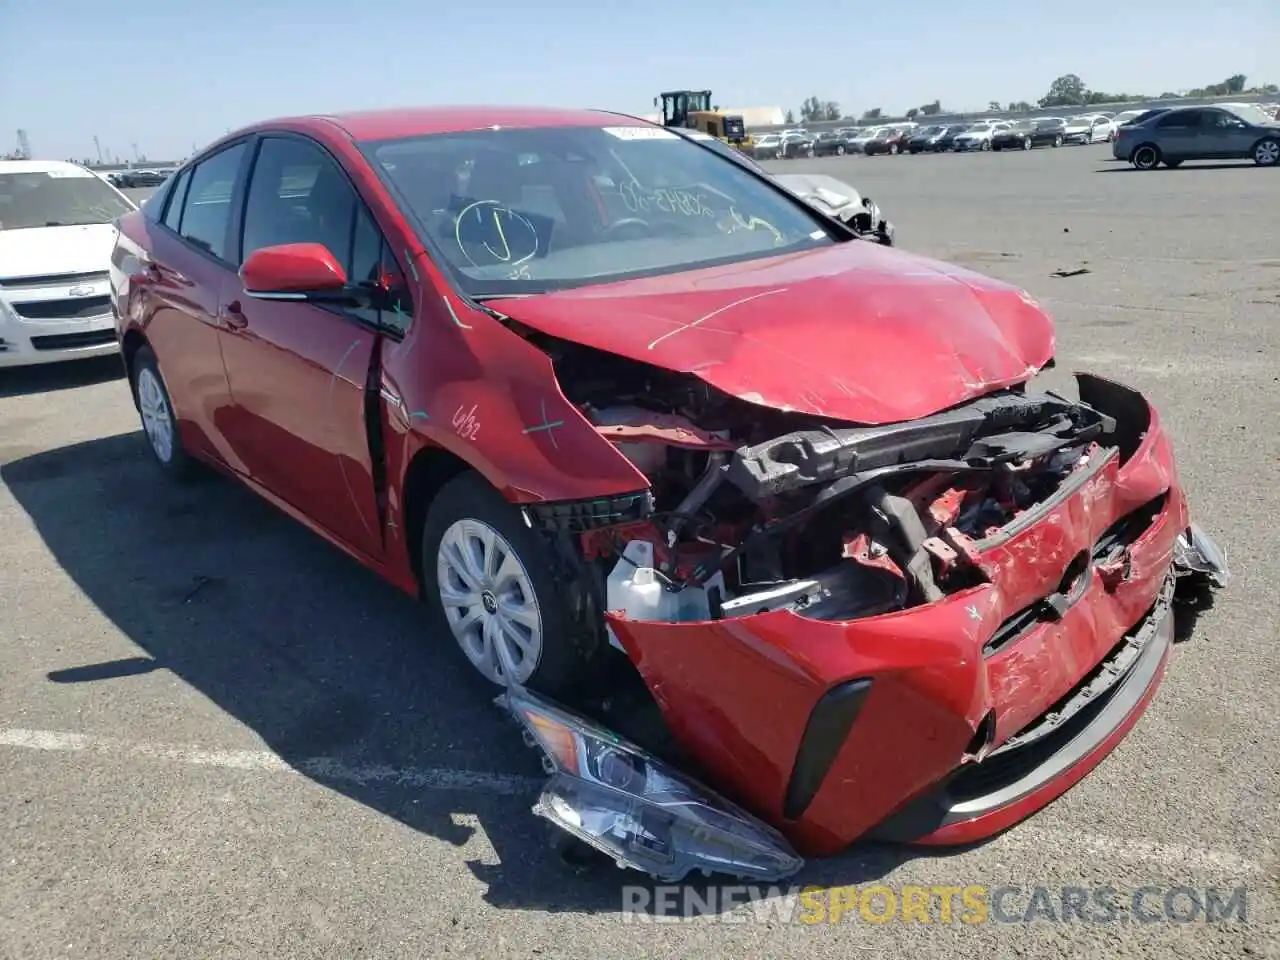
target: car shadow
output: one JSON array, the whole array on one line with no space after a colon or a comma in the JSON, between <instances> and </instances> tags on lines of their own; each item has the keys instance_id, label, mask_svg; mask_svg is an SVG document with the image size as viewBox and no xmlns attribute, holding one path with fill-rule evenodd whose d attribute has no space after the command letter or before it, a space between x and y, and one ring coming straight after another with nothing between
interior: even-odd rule
<instances>
[{"instance_id":1,"label":"car shadow","mask_svg":"<svg viewBox=\"0 0 1280 960\"><path fill-rule=\"evenodd\" d=\"M565 862L552 844L553 830L529 812L543 775L538 756L524 745L516 724L493 704L493 691L463 665L451 643L430 642L419 605L238 484L212 474L185 486L165 482L152 462L140 431L58 448L0 466L0 478L29 516L55 560L88 598L144 655L49 670L47 681L58 684L107 683L160 670L168 670L250 730L300 775L423 833L460 848L484 833L467 852L469 869L487 886L485 901L502 908L614 913L623 907L623 886L646 885L639 873ZM793 882L823 885L866 882L921 854L904 848L865 847L811 865ZM497 859L482 848L486 837Z\"/></svg>"},{"instance_id":2,"label":"car shadow","mask_svg":"<svg viewBox=\"0 0 1280 960\"><path fill-rule=\"evenodd\" d=\"M39 394L97 384L123 378L125 374L121 360L117 354L98 357L29 366L0 369L0 397L8 397Z\"/></svg>"},{"instance_id":3,"label":"car shadow","mask_svg":"<svg viewBox=\"0 0 1280 960\"><path fill-rule=\"evenodd\" d=\"M1124 161L1119 161L1123 166L1118 165L1095 170L1094 173L1111 173L1115 172L1146 173L1160 172L1165 173L1180 173L1190 171L1234 170L1269 169L1246 160L1244 161L1207 163L1203 162L1190 162L1181 164L1177 167L1173 168L1162 165L1152 170L1141 171Z\"/></svg>"}]
</instances>

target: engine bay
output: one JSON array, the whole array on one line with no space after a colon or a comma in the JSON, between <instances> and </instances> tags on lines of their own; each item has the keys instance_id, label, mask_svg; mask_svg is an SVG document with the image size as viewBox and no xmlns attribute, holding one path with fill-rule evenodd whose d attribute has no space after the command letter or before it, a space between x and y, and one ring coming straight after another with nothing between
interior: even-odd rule
<instances>
[{"instance_id":1,"label":"engine bay","mask_svg":"<svg viewBox=\"0 0 1280 960\"><path fill-rule=\"evenodd\" d=\"M1011 388L915 421L868 427L764 407L719 392L691 375L670 372L582 346L526 332L551 357L565 397L651 482L646 502L630 514L598 517L570 531L572 562L599 610L643 620L707 621L786 609L816 619L847 620L928 604L986 579L975 561L977 544L1013 529L1060 490L1069 476L1101 461L1117 446L1115 420L1084 403L1050 393Z\"/></svg>"}]
</instances>

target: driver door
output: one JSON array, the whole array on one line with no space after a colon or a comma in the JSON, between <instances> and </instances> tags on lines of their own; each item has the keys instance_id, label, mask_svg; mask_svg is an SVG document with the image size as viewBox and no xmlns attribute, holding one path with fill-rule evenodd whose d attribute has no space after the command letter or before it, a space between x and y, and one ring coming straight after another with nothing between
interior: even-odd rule
<instances>
[{"instance_id":1,"label":"driver door","mask_svg":"<svg viewBox=\"0 0 1280 960\"><path fill-rule=\"evenodd\" d=\"M252 479L354 549L375 559L382 555L383 546L364 400L374 352L383 348L377 321L342 308L306 303L249 298L238 275L228 276L222 298L222 353L233 403L226 435ZM246 192L239 263L256 249L284 243L313 242L324 244L345 267L353 282L368 276L382 252L382 235L340 167L319 145L300 136L265 136L260 143Z\"/></svg>"}]
</instances>

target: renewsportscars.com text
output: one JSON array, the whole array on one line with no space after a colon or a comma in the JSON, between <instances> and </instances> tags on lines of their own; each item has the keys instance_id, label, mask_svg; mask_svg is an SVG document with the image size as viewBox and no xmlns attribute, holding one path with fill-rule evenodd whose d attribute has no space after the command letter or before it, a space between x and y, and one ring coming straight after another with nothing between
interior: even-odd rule
<instances>
[{"instance_id":1,"label":"renewsportscars.com text","mask_svg":"<svg viewBox=\"0 0 1280 960\"><path fill-rule=\"evenodd\" d=\"M682 886L627 886L622 889L623 921L636 923L675 922L703 918L735 923L768 922L812 925L842 923L990 924L1067 923L1104 924L1247 923L1247 888L1240 886L1230 888L1148 885L1124 890L1113 886L983 885L873 885L862 886L808 887L745 885L698 889Z\"/></svg>"}]
</instances>

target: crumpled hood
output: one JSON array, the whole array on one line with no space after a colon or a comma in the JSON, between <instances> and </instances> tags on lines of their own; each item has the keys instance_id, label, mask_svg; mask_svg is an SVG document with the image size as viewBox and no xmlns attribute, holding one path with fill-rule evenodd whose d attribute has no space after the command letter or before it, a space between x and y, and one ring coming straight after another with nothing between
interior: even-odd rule
<instances>
[{"instance_id":1,"label":"crumpled hood","mask_svg":"<svg viewBox=\"0 0 1280 960\"><path fill-rule=\"evenodd\" d=\"M807 252L719 267L500 301L494 305L517 321L546 334L676 372L688 373L724 392L756 404L869 425L914 419L1028 379L1054 355L1053 321L1019 289L958 267L864 241L851 241Z\"/></svg>"},{"instance_id":2,"label":"crumpled hood","mask_svg":"<svg viewBox=\"0 0 1280 960\"><path fill-rule=\"evenodd\" d=\"M76 226L46 227L0 231L0 278L12 278L107 271L117 232L112 223Z\"/></svg>"}]
</instances>

